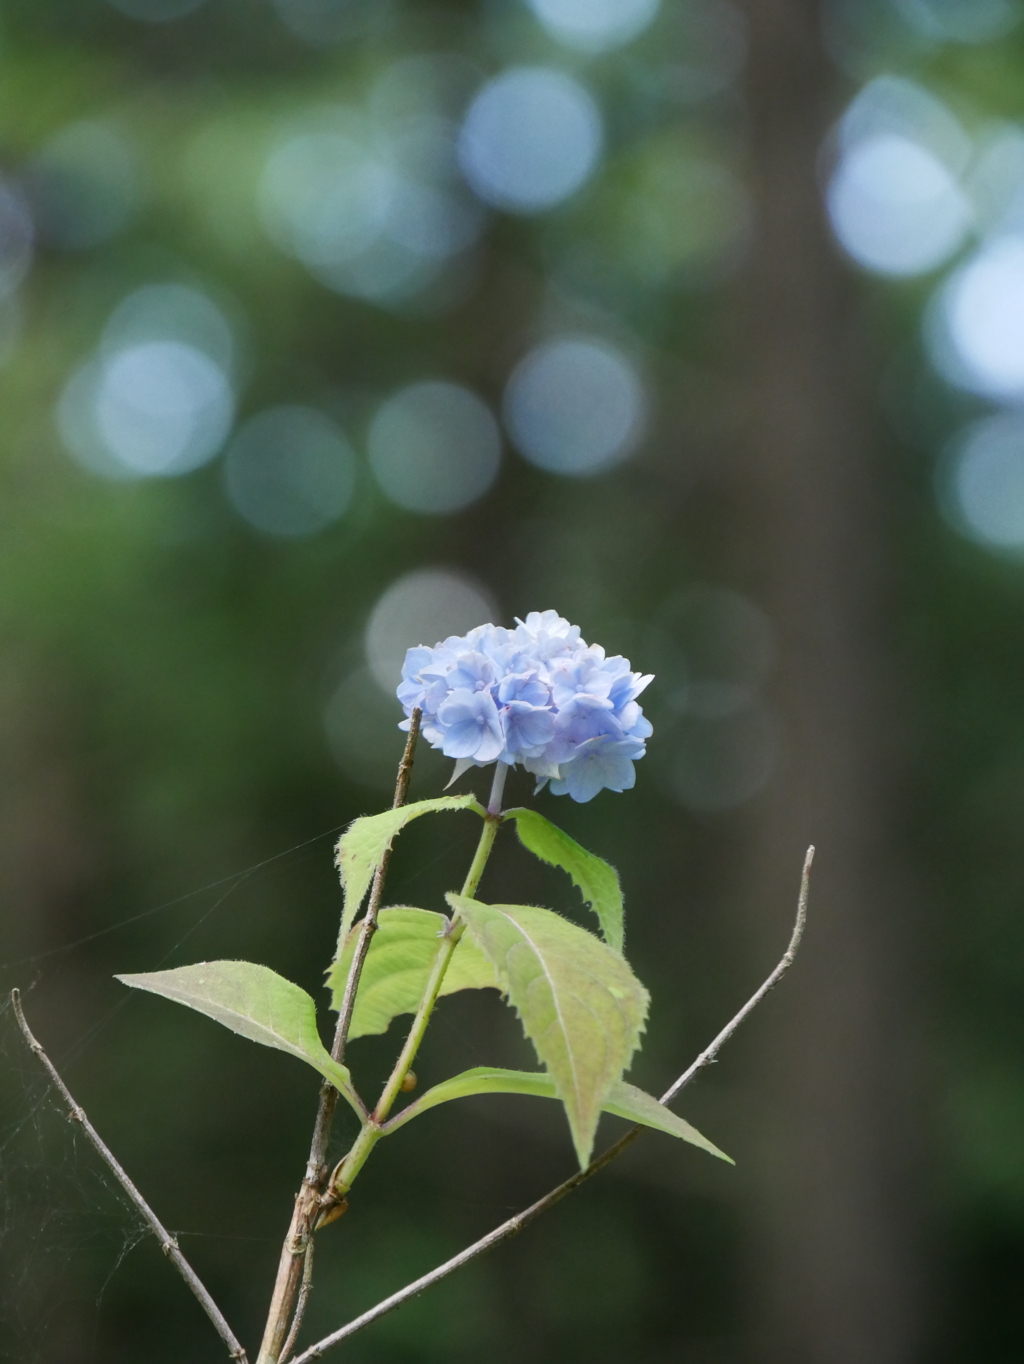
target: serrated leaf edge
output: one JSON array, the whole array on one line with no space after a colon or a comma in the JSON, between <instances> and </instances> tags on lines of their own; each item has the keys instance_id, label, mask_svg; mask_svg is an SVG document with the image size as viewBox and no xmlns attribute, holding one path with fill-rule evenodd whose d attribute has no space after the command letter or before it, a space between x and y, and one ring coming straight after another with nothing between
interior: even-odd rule
<instances>
[{"instance_id":1,"label":"serrated leaf edge","mask_svg":"<svg viewBox=\"0 0 1024 1364\"><path fill-rule=\"evenodd\" d=\"M365 816L360 816L349 824L335 845L335 865L342 883L344 899L343 910L334 960L341 956L347 936L382 860L393 844L394 840L411 821L424 815L466 809L485 817L486 812L471 792L460 795L437 797ZM371 865L368 875L362 878L362 886L356 881L357 894L353 894L344 861L345 843L359 826L372 821L400 815L394 830L381 847L376 861Z\"/></svg>"},{"instance_id":2,"label":"serrated leaf edge","mask_svg":"<svg viewBox=\"0 0 1024 1364\"><path fill-rule=\"evenodd\" d=\"M639 1039L645 1031L647 1011L650 999L649 993L633 973L631 968L623 956L597 936L573 921L565 918L554 911L541 906L514 906L492 905L450 892L445 895L449 904L457 914L466 902L499 912L511 908L536 909L557 919L561 919L566 925L577 931L588 935L603 948L612 953L633 977L642 992L644 1001L643 1014L637 1023L624 1069L628 1067L630 1058L639 1046ZM593 1131L590 1137L590 1148L578 1145L576 1126L567 1101L562 1098L582 1168L589 1161L593 1139ZM515 1007L516 1014L526 1031L526 1025L519 1007L511 999L510 993L503 983L508 980L507 968L495 961L495 966L501 992L504 998ZM504 914L529 943L535 954L543 965L544 975L550 986L551 980L546 964L524 928L508 913ZM566 1050L569 1055L574 1084L577 1076L575 1058L567 1045ZM561 1010L556 1004L559 1021L562 1026L563 1037L567 1037L562 1018ZM552 987L552 996L557 1002L557 995ZM621 1082L621 1073L613 1083ZM469 923L470 930L476 935L473 925ZM530 1038L532 1044L536 1047L534 1039ZM482 943L478 944L486 951ZM593 1130L596 1131L596 1121Z\"/></svg>"},{"instance_id":3,"label":"serrated leaf edge","mask_svg":"<svg viewBox=\"0 0 1024 1364\"><path fill-rule=\"evenodd\" d=\"M621 954L624 950L624 908L620 879L616 868L610 863L582 846L565 831L544 816L528 807L516 807L505 812L504 819L515 819L517 835L522 846L544 864L558 868L566 874L582 897L584 906L592 911L598 919L603 941ZM523 814L541 821L587 857L607 868L614 878L619 894L618 918L614 924L606 923L605 918L597 908L595 900L589 896L572 869L562 862L549 858L529 845L523 836L520 818Z\"/></svg>"}]
</instances>

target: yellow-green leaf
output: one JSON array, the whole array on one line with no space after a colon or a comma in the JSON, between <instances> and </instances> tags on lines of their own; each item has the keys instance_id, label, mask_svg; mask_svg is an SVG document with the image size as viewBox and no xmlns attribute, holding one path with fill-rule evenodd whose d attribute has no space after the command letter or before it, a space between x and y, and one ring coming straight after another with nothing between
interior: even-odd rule
<instances>
[{"instance_id":1,"label":"yellow-green leaf","mask_svg":"<svg viewBox=\"0 0 1024 1364\"><path fill-rule=\"evenodd\" d=\"M624 935L624 919L623 900L618 874L610 864L586 850L562 830L536 811L526 808L516 808L506 812L506 818L515 819L519 837L524 846L542 861L559 867L566 871L596 915L606 942L618 951L623 951Z\"/></svg>"},{"instance_id":2,"label":"yellow-green leaf","mask_svg":"<svg viewBox=\"0 0 1024 1364\"><path fill-rule=\"evenodd\" d=\"M348 1038L384 1032L396 1016L417 1010L443 933L449 921L440 913L405 906L382 909L365 959ZM454 951L439 993L445 995L466 989L499 988L495 968L469 937L464 935ZM359 928L355 926L350 933L344 951L327 973L335 1011L340 1010Z\"/></svg>"},{"instance_id":3,"label":"yellow-green leaf","mask_svg":"<svg viewBox=\"0 0 1024 1364\"><path fill-rule=\"evenodd\" d=\"M486 1067L478 1067L462 1073L431 1088L388 1123L385 1130L390 1133L430 1108L457 1098L490 1093L522 1094L553 1099L558 1097L553 1078L546 1072L526 1072ZM732 1160L690 1124L663 1105L653 1096L620 1080L612 1086L602 1106L603 1111L672 1135L732 1164Z\"/></svg>"},{"instance_id":4,"label":"yellow-green leaf","mask_svg":"<svg viewBox=\"0 0 1024 1364\"><path fill-rule=\"evenodd\" d=\"M339 839L336 848L336 861L344 891L344 904L336 956L340 956L349 931L377 869L396 835L412 820L428 813L467 809L472 809L482 816L485 812L471 793L430 799L356 819Z\"/></svg>"},{"instance_id":5,"label":"yellow-green leaf","mask_svg":"<svg viewBox=\"0 0 1024 1364\"><path fill-rule=\"evenodd\" d=\"M590 933L547 909L516 905L489 905L452 894L448 901L466 922L467 932L496 968L499 985L516 1009L526 1032L552 1079L564 1105L581 1167L588 1164L600 1111L614 1084L619 1081L638 1045L650 997L622 956Z\"/></svg>"},{"instance_id":6,"label":"yellow-green leaf","mask_svg":"<svg viewBox=\"0 0 1024 1364\"><path fill-rule=\"evenodd\" d=\"M159 972L119 975L115 978L128 986L157 994L203 1013L250 1040L288 1053L310 1064L337 1088L362 1118L366 1114L354 1092L347 1068L334 1061L323 1045L317 1028L314 1001L304 990L264 966L242 961L213 961Z\"/></svg>"}]
</instances>

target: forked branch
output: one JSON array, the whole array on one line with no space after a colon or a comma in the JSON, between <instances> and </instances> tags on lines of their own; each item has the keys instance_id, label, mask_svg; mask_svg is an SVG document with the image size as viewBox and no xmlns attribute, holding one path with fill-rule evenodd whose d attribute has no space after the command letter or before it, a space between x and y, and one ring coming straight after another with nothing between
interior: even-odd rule
<instances>
[{"instance_id":1,"label":"forked branch","mask_svg":"<svg viewBox=\"0 0 1024 1364\"><path fill-rule=\"evenodd\" d=\"M618 1157L647 1129L637 1124L592 1161L588 1166L565 1181L522 1212L511 1218L446 1262L398 1291L344 1326L314 1344L292 1360L290 1364L308 1364L319 1359L331 1348L374 1322L492 1248L511 1238ZM770 975L710 1044L660 1098L660 1103L668 1104L705 1068L714 1060L723 1045L787 972L794 959L802 937L806 921L810 874L814 853L813 845L807 852L803 868L795 922L787 949Z\"/></svg>"},{"instance_id":2,"label":"forked branch","mask_svg":"<svg viewBox=\"0 0 1024 1364\"><path fill-rule=\"evenodd\" d=\"M162 1224L74 1098L45 1051L30 1029L22 1009L19 989L12 989L10 997L15 1017L29 1047L39 1059L68 1108L71 1120L78 1122L89 1140L156 1237L165 1255L174 1265L200 1303L228 1350L231 1358L239 1364L248 1364L246 1353L213 1298L180 1250L175 1239Z\"/></svg>"}]
</instances>

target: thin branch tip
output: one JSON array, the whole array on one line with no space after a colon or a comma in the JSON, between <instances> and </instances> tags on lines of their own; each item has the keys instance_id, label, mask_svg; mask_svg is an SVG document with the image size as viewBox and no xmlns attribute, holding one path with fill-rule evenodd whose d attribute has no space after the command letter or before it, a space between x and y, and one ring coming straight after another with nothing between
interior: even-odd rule
<instances>
[{"instance_id":1,"label":"thin branch tip","mask_svg":"<svg viewBox=\"0 0 1024 1364\"><path fill-rule=\"evenodd\" d=\"M805 898L816 850L812 843L807 849L804 860L801 881L801 895Z\"/></svg>"},{"instance_id":2,"label":"thin branch tip","mask_svg":"<svg viewBox=\"0 0 1024 1364\"><path fill-rule=\"evenodd\" d=\"M787 966L791 961L800 943L806 924L810 885L810 876L815 854L815 848L813 844L808 847L804 861L798 898L796 919L789 947L786 955L788 959Z\"/></svg>"}]
</instances>

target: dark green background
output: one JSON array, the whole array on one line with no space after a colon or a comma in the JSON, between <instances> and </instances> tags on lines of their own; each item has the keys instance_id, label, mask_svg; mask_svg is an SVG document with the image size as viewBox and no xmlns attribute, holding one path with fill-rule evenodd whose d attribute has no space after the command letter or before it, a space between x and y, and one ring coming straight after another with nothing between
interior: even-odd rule
<instances>
[{"instance_id":1,"label":"dark green background","mask_svg":"<svg viewBox=\"0 0 1024 1364\"><path fill-rule=\"evenodd\" d=\"M391 4L340 45L315 51L288 34L266 0L213 0L174 24L139 24L97 0L7 0L0 15L0 157L11 175L65 122L110 114L130 124L145 150L149 192L133 226L92 252L41 250L23 290L24 334L0 375L0 984L23 988L27 1013L76 1094L254 1347L317 1101L313 1073L154 999L127 996L111 974L234 955L269 964L318 996L340 909L331 843L345 822L388 802L388 777L357 783L331 760L321 715L381 592L407 570L439 564L472 573L494 593L503 619L553 605L608 648L663 670L649 697L656 730L634 791L578 806L543 795L538 807L622 871L631 961L655 999L635 1081L660 1091L766 975L786 939L805 845L819 846L811 926L799 966L680 1107L738 1160L735 1171L655 1134L525 1235L350 1343L354 1361L611 1361L627 1364L849 1364L1024 1361L1024 838L1024 578L1019 567L957 537L940 518L932 487L937 449L977 405L931 379L918 342L920 310L935 281L887 284L856 273L830 239L820 200L819 147L859 83L882 70L914 77L971 121L1024 118L1024 29L989 45L921 44L885 3L821 10L807 0L741 0L748 57L735 79L701 102L665 97L665 69L688 59L684 0L669 0L646 36L590 63L565 55L517 5ZM71 463L53 430L52 404L118 298L137 284L173 276L228 291L248 318L251 362L242 411L341 390L352 404L348 435L361 453L370 400L427 374L466 383L495 405L540 316L611 319L643 347L657 409L650 438L627 464L589 481L542 474L509 449L488 496L457 516L416 516L388 505L362 463L355 504L338 525L306 541L273 541L249 529L224 501L217 464L182 479L106 484ZM489 71L520 60L578 67L600 99L611 131L596 181L564 206L538 218L493 216L474 287L459 308L436 317L388 310L329 293L262 239L244 176L199 188L181 170L187 146L208 123L224 127L257 159L267 119L316 100L353 101L399 55L461 50ZM220 1342L48 1094L6 1011L0 1018L0 1354L14 1362L218 1361ZM494 1097L438 1110L376 1153L343 1220L322 1235L308 1331L321 1334L447 1256L572 1171L569 1137L555 1107ZM680 589L707 581L745 593L773 622L780 658L768 692L782 735L775 777L752 801L718 814L695 814L672 799L672 648L652 660ZM734 269L643 283L620 266L602 225L640 194L629 167L654 139L673 136L729 165L750 196L752 235ZM477 1063L530 1064L512 1015L492 997L444 1002L417 1070L425 1082ZM446 817L410 828L397 852L387 898L437 907L471 854L472 820ZM482 889L576 913L573 892L504 837ZM384 1075L395 1037L354 1044L356 1077ZM444 767L419 763L412 798L438 794ZM213 230L204 195L217 192L222 229Z\"/></svg>"}]
</instances>

